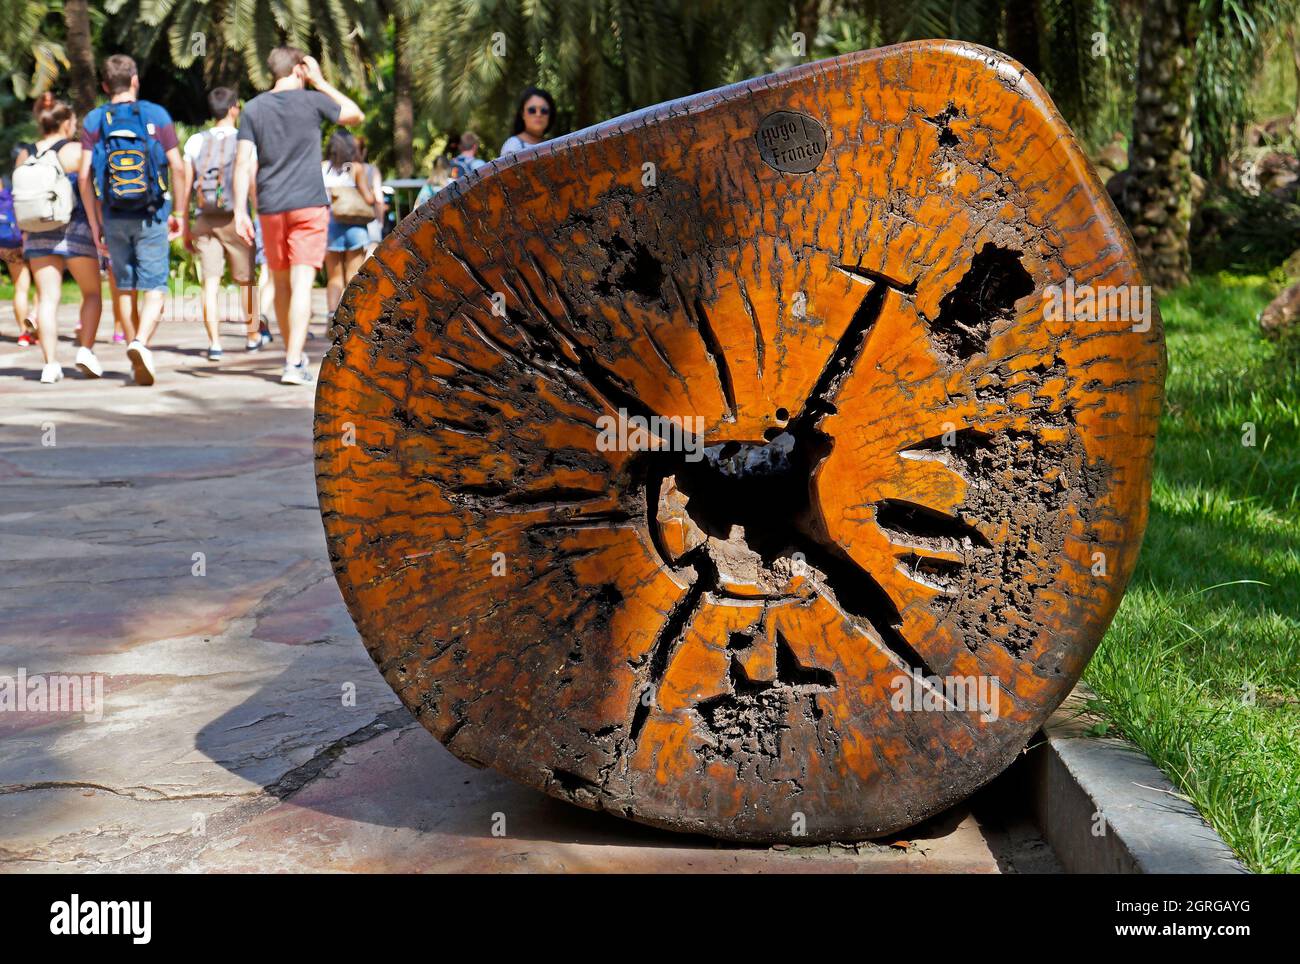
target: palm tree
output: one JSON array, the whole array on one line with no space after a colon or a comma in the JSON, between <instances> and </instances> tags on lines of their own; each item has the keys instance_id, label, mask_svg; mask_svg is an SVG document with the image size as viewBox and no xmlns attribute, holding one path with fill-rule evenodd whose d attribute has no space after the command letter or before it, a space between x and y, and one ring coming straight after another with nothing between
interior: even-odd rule
<instances>
[{"instance_id":1,"label":"palm tree","mask_svg":"<svg viewBox=\"0 0 1300 964\"><path fill-rule=\"evenodd\" d=\"M107 0L105 7L120 35L139 24L166 34L171 61L182 70L202 59L207 83L231 85L239 80L239 64L256 87L269 86L266 59L272 48L285 43L308 50L317 56L328 78L353 89L366 87L373 51L383 39L382 23L376 6L363 0L330 0L324 3L312 3L307 0Z\"/></svg>"},{"instance_id":2,"label":"palm tree","mask_svg":"<svg viewBox=\"0 0 1300 964\"><path fill-rule=\"evenodd\" d=\"M556 5L517 0L430 0L411 26L407 49L420 107L449 128L471 123L489 136L504 137L520 89L533 83L550 89L558 100L558 130L585 126L632 109L713 87L765 69L763 57L782 28L793 30L794 8L789 0L757 0L746 5L740 18L726 0L579 0Z\"/></svg>"},{"instance_id":3,"label":"palm tree","mask_svg":"<svg viewBox=\"0 0 1300 964\"><path fill-rule=\"evenodd\" d=\"M20 99L36 96L49 89L69 64L63 43L48 30L47 16L50 12L50 5L42 0L0 0L0 21L5 27L0 33L0 68L7 72L15 95Z\"/></svg>"},{"instance_id":4,"label":"palm tree","mask_svg":"<svg viewBox=\"0 0 1300 964\"><path fill-rule=\"evenodd\" d=\"M409 48L412 22L418 15L416 4L410 0L398 0L393 5L393 87L394 101L393 124L393 144L394 160L397 176L401 178L410 178L415 170L413 145L415 120L411 71L410 64L411 52Z\"/></svg>"},{"instance_id":5,"label":"palm tree","mask_svg":"<svg viewBox=\"0 0 1300 964\"><path fill-rule=\"evenodd\" d=\"M79 116L85 116L95 105L98 95L98 83L92 44L87 0L63 0L63 14L67 35L66 46L69 64L69 80L75 110Z\"/></svg>"},{"instance_id":6,"label":"palm tree","mask_svg":"<svg viewBox=\"0 0 1300 964\"><path fill-rule=\"evenodd\" d=\"M1145 0L1129 156L1129 175L1121 200L1150 284L1162 291L1188 282L1190 274L1190 247L1193 95L1196 67L1194 58L1200 23L1197 0Z\"/></svg>"}]
</instances>

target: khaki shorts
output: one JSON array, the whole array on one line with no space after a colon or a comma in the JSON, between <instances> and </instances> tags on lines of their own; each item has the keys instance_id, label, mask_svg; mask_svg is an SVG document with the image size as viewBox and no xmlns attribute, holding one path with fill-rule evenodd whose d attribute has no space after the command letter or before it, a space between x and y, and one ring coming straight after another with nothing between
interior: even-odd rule
<instances>
[{"instance_id":1,"label":"khaki shorts","mask_svg":"<svg viewBox=\"0 0 1300 964\"><path fill-rule=\"evenodd\" d=\"M200 213L193 220L191 226L194 247L199 259L203 278L214 277L221 279L225 265L229 263L231 278L236 285L249 285L253 283L254 270L253 266L254 248L240 237L235 229L233 213L225 214Z\"/></svg>"}]
</instances>

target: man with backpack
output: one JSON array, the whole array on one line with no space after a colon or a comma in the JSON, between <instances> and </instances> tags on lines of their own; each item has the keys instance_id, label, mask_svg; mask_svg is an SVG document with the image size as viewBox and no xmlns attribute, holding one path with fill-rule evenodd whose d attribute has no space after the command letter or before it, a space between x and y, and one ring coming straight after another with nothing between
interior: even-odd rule
<instances>
[{"instance_id":1,"label":"man with backpack","mask_svg":"<svg viewBox=\"0 0 1300 964\"><path fill-rule=\"evenodd\" d=\"M193 187L193 202L197 212L190 220L190 229L185 238L186 247L198 255L202 276L203 319L209 340L208 359L216 362L223 356L219 334L218 295L224 268L228 263L232 281L240 288L248 326L249 347L262 347L253 303L255 247L240 236L234 225L233 179L240 108L237 93L229 88L218 87L209 92L208 101L215 124L187 139L183 151L187 180Z\"/></svg>"},{"instance_id":2,"label":"man with backpack","mask_svg":"<svg viewBox=\"0 0 1300 964\"><path fill-rule=\"evenodd\" d=\"M180 199L189 193L175 129L169 113L157 104L139 99L139 77L134 59L120 53L106 59L102 69L103 87L111 101L91 111L84 120L81 141L84 151L78 184L98 249L109 257L117 283L121 312L128 341L127 353L137 385L153 385L156 372L148 342L161 318L169 279L170 233L184 233L188 228L188 203L181 203L174 214L168 189L168 173Z\"/></svg>"},{"instance_id":3,"label":"man with backpack","mask_svg":"<svg viewBox=\"0 0 1300 964\"><path fill-rule=\"evenodd\" d=\"M477 157L477 151L480 146L480 140L477 134L471 131L466 131L460 135L458 142L459 151L451 160L451 164L455 172L455 177L464 177L487 165L487 162Z\"/></svg>"},{"instance_id":4,"label":"man with backpack","mask_svg":"<svg viewBox=\"0 0 1300 964\"><path fill-rule=\"evenodd\" d=\"M314 379L303 349L311 316L311 292L317 273L325 261L331 205L322 174L321 121L352 127L365 119L360 107L326 81L316 60L291 46L272 50L267 63L275 83L271 90L249 100L242 113L235 173L234 219L241 235L249 244L254 242L254 228L246 207L256 166L256 194L266 263L272 275L276 317L285 341L286 357L281 383L308 386Z\"/></svg>"}]
</instances>

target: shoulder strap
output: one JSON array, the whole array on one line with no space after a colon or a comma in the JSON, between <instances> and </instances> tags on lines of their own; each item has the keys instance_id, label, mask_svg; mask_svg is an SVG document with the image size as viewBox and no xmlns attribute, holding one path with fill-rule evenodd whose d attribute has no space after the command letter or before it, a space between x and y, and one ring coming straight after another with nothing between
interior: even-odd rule
<instances>
[{"instance_id":1,"label":"shoulder strap","mask_svg":"<svg viewBox=\"0 0 1300 964\"><path fill-rule=\"evenodd\" d=\"M27 160L26 164L35 164L48 155L52 155L54 163L61 173L66 173L58 155L61 148L69 143L69 139L60 139L44 149L32 154Z\"/></svg>"}]
</instances>

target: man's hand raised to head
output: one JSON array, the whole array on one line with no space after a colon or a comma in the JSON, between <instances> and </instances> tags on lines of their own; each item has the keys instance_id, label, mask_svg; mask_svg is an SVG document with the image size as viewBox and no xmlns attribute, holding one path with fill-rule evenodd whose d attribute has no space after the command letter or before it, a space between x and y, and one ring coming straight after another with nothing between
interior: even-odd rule
<instances>
[{"instance_id":1,"label":"man's hand raised to head","mask_svg":"<svg viewBox=\"0 0 1300 964\"><path fill-rule=\"evenodd\" d=\"M307 55L302 59L301 66L303 69L305 82L314 88L321 89L323 85L328 86L326 82L322 71L318 62L314 57Z\"/></svg>"},{"instance_id":2,"label":"man's hand raised to head","mask_svg":"<svg viewBox=\"0 0 1300 964\"><path fill-rule=\"evenodd\" d=\"M354 126L364 121L364 114L355 102L331 85L324 77L318 62L312 56L305 56L300 65L305 83L328 96L341 108L336 122L342 126Z\"/></svg>"}]
</instances>

